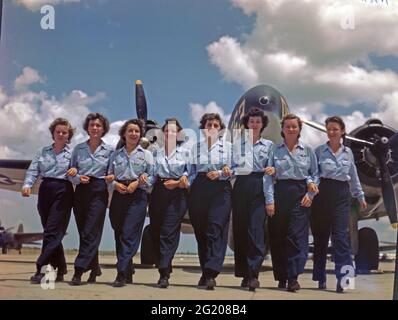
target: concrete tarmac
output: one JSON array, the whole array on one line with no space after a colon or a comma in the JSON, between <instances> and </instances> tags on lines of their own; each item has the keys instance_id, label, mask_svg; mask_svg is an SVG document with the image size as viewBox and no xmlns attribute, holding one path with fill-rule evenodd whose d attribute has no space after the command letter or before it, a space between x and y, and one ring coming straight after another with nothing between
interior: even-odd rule
<instances>
[{"instance_id":1,"label":"concrete tarmac","mask_svg":"<svg viewBox=\"0 0 398 320\"><path fill-rule=\"evenodd\" d=\"M116 260L114 253L101 254L100 259L103 275L97 278L97 284L86 284L88 273L83 276L83 286L70 286L68 282L73 274L73 262L77 252L71 251L67 252L68 273L65 277L65 282L60 283L56 282L53 289L49 288L45 289L40 285L31 284L29 279L35 271L35 261L39 253L37 249L23 249L22 255L13 250L6 255L0 255L0 299L11 300L25 299L32 300L99 300L103 299L132 300L264 300L363 300L391 300L392 296L394 273L394 261L380 262L381 272L364 275L358 275L355 279L355 290L347 290L343 295L335 292L335 278L333 274L333 264L328 261L328 269L327 290L317 290L317 283L311 280L312 260L308 260L305 273L298 278L302 288L298 293L292 293L276 288L277 283L273 278L270 258L265 260L259 277L260 288L253 292L240 288L241 279L234 276L233 262L233 256L226 257L222 273L217 278L217 286L214 292L196 288L201 273L197 255L176 255L173 265L174 266L169 288L165 289L157 288L158 273L156 268L139 265L136 265L136 272L133 280L134 284L119 288L115 288L111 286L116 276L115 266ZM134 258L135 262L139 263L139 256Z\"/></svg>"}]
</instances>

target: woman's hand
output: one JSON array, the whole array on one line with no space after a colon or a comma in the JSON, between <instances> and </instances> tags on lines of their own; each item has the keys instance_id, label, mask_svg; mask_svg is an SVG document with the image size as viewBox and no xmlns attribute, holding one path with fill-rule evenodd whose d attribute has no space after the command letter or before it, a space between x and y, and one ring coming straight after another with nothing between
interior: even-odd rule
<instances>
[{"instance_id":1,"label":"woman's hand","mask_svg":"<svg viewBox=\"0 0 398 320\"><path fill-rule=\"evenodd\" d=\"M180 182L181 181L177 180L178 181L170 179L164 182L164 185L168 190L172 190L178 187L180 183Z\"/></svg>"},{"instance_id":2,"label":"woman's hand","mask_svg":"<svg viewBox=\"0 0 398 320\"><path fill-rule=\"evenodd\" d=\"M148 176L145 174L141 174L138 180L139 184L142 185L147 183L148 181Z\"/></svg>"},{"instance_id":3,"label":"woman's hand","mask_svg":"<svg viewBox=\"0 0 398 320\"><path fill-rule=\"evenodd\" d=\"M312 199L306 194L303 198L301 202L301 206L306 207L310 207L312 203Z\"/></svg>"},{"instance_id":4,"label":"woman's hand","mask_svg":"<svg viewBox=\"0 0 398 320\"><path fill-rule=\"evenodd\" d=\"M114 181L115 177L115 175L109 175L105 176L105 181L108 183L110 183Z\"/></svg>"},{"instance_id":5,"label":"woman's hand","mask_svg":"<svg viewBox=\"0 0 398 320\"><path fill-rule=\"evenodd\" d=\"M76 176L77 172L77 169L73 167L71 168L69 168L66 174L66 176L68 176L72 177Z\"/></svg>"},{"instance_id":6,"label":"woman's hand","mask_svg":"<svg viewBox=\"0 0 398 320\"><path fill-rule=\"evenodd\" d=\"M127 193L134 193L138 187L139 185L139 181L137 180L132 182L128 185L127 189Z\"/></svg>"},{"instance_id":7,"label":"woman's hand","mask_svg":"<svg viewBox=\"0 0 398 320\"><path fill-rule=\"evenodd\" d=\"M265 206L267 215L270 217L273 217L275 213L275 206L272 202L272 204L268 204Z\"/></svg>"},{"instance_id":8,"label":"woman's hand","mask_svg":"<svg viewBox=\"0 0 398 320\"><path fill-rule=\"evenodd\" d=\"M120 183L116 183L115 186L115 190L124 195L125 194L127 193L127 187L124 185Z\"/></svg>"},{"instance_id":9,"label":"woman's hand","mask_svg":"<svg viewBox=\"0 0 398 320\"><path fill-rule=\"evenodd\" d=\"M81 177L80 175L80 182L83 184L88 184L90 180L90 178L91 177L82 175Z\"/></svg>"},{"instance_id":10,"label":"woman's hand","mask_svg":"<svg viewBox=\"0 0 398 320\"><path fill-rule=\"evenodd\" d=\"M23 197L29 197L31 193L31 188L27 187L23 188L22 187L21 193Z\"/></svg>"},{"instance_id":11,"label":"woman's hand","mask_svg":"<svg viewBox=\"0 0 398 320\"><path fill-rule=\"evenodd\" d=\"M232 172L230 168L227 166L225 166L222 168L222 172L225 177L228 177L232 176Z\"/></svg>"},{"instance_id":12,"label":"woman's hand","mask_svg":"<svg viewBox=\"0 0 398 320\"><path fill-rule=\"evenodd\" d=\"M312 182L308 184L307 187L308 191L313 193L318 194L319 192L318 186L314 183L313 184Z\"/></svg>"},{"instance_id":13,"label":"woman's hand","mask_svg":"<svg viewBox=\"0 0 398 320\"><path fill-rule=\"evenodd\" d=\"M358 200L360 205L361 210L366 210L367 208L367 202L364 200Z\"/></svg>"},{"instance_id":14,"label":"woman's hand","mask_svg":"<svg viewBox=\"0 0 398 320\"><path fill-rule=\"evenodd\" d=\"M211 180L215 180L219 179L220 175L218 172L219 171L214 170L216 171L211 171L207 173L207 177Z\"/></svg>"},{"instance_id":15,"label":"woman's hand","mask_svg":"<svg viewBox=\"0 0 398 320\"><path fill-rule=\"evenodd\" d=\"M266 167L264 170L264 172L268 175L274 175L276 171L277 170L273 167Z\"/></svg>"},{"instance_id":16,"label":"woman's hand","mask_svg":"<svg viewBox=\"0 0 398 320\"><path fill-rule=\"evenodd\" d=\"M178 187L184 189L188 189L189 185L188 178L186 176L182 176L179 180L179 184Z\"/></svg>"}]
</instances>

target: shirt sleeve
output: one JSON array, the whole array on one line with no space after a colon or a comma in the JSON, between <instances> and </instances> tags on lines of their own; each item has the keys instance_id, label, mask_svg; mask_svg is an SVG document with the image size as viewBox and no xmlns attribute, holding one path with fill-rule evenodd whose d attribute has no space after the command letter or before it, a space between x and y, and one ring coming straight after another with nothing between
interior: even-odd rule
<instances>
[{"instance_id":1,"label":"shirt sleeve","mask_svg":"<svg viewBox=\"0 0 398 320\"><path fill-rule=\"evenodd\" d=\"M189 186L191 186L197 174L195 157L197 157L196 152L197 149L198 151L197 144L194 144L194 145L191 150L189 158L187 162L187 168L188 174Z\"/></svg>"},{"instance_id":2,"label":"shirt sleeve","mask_svg":"<svg viewBox=\"0 0 398 320\"><path fill-rule=\"evenodd\" d=\"M110 175L115 175L114 167L114 163L116 156L116 152L113 152L110 158L109 163L108 170L107 174ZM112 182L108 183L108 186L114 189L117 182L116 181L116 175L115 178Z\"/></svg>"},{"instance_id":3,"label":"shirt sleeve","mask_svg":"<svg viewBox=\"0 0 398 320\"><path fill-rule=\"evenodd\" d=\"M319 174L317 158L315 153L313 149L309 147L307 147L308 152L310 157L310 167L309 174L306 180L307 185L311 183L314 183L315 185L319 185ZM308 195L312 200L316 194L317 193L311 192L307 192Z\"/></svg>"},{"instance_id":4,"label":"shirt sleeve","mask_svg":"<svg viewBox=\"0 0 398 320\"><path fill-rule=\"evenodd\" d=\"M145 152L146 166L145 173L143 174L146 174L148 179L147 180L146 184L142 187L147 191L149 191L149 189L153 186L155 182L154 159L152 153L148 151Z\"/></svg>"},{"instance_id":5,"label":"shirt sleeve","mask_svg":"<svg viewBox=\"0 0 398 320\"><path fill-rule=\"evenodd\" d=\"M32 187L36 181L38 176L39 176L39 159L42 154L42 149L40 149L36 154L32 160L30 165L26 172L25 179L24 178L23 188L32 188Z\"/></svg>"},{"instance_id":6,"label":"shirt sleeve","mask_svg":"<svg viewBox=\"0 0 398 320\"><path fill-rule=\"evenodd\" d=\"M354 156L353 155L351 150L349 150L351 161L349 173L350 177L349 184L351 195L355 198L357 198L362 201L366 199L365 198L361 183L360 182L355 164Z\"/></svg>"},{"instance_id":7,"label":"shirt sleeve","mask_svg":"<svg viewBox=\"0 0 398 320\"><path fill-rule=\"evenodd\" d=\"M71 157L71 161L70 166L72 168L76 168L77 170L77 157L78 149L79 148L75 147L72 153ZM81 184L80 183L80 176L81 176L78 171L77 174L73 177L69 176L68 179L69 181L75 185Z\"/></svg>"},{"instance_id":8,"label":"shirt sleeve","mask_svg":"<svg viewBox=\"0 0 398 320\"><path fill-rule=\"evenodd\" d=\"M223 148L225 149L227 156L227 160L225 164L223 164L223 167L228 166L231 170L232 164L232 144L228 142L224 142L223 144ZM219 174L219 180L225 180L223 181L230 180L231 178L230 176L226 176L223 174L223 170L217 170L217 171Z\"/></svg>"}]
</instances>

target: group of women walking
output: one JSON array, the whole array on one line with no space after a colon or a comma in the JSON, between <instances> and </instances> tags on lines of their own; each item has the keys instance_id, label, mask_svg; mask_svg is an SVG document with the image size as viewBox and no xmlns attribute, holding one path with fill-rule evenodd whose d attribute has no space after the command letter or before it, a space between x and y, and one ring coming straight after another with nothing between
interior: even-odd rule
<instances>
[{"instance_id":1,"label":"group of women walking","mask_svg":"<svg viewBox=\"0 0 398 320\"><path fill-rule=\"evenodd\" d=\"M50 129L54 142L38 151L27 172L22 191L23 196L29 196L31 188L38 177L42 178L38 200L38 209L44 230L42 251L36 263L37 271L31 278L31 283L40 283L44 275L43 267L50 264L57 270L56 281L63 281L67 271L62 242L68 225L72 206L79 234L79 252L76 258L71 285L81 285L83 272L91 271L87 282L94 282L101 273L98 258L98 253L108 201L108 189L114 190L109 209L109 216L115 237L117 260L117 274L113 286L120 287L133 282L134 267L132 260L138 249L148 206L154 247L158 255L159 288L167 288L172 270L172 261L179 243L181 223L187 209L195 234L202 273L197 286L212 291L216 286L216 279L222 268L227 247L230 218L232 211L235 265L235 276L242 278L241 286L252 291L259 287L259 274L266 252L266 238L269 238L274 277L279 287L294 292L300 289L298 278L303 271L307 259L309 231L311 225L315 245L313 279L318 282L319 289L326 289L326 254L330 236L332 240L337 281L336 292L344 292L340 280L345 275L342 266L352 266L348 228L351 196L358 198L363 209L366 205L351 150L344 145L345 125L341 118L336 116L328 118L325 122L329 141L314 150L300 139L302 123L299 117L289 113L281 120L283 143L275 144L261 136L268 123L268 118L261 109L253 108L242 118L242 126L251 133L231 143L226 138L224 132L225 125L217 113L208 113L202 116L200 126L204 139L188 149L179 140L183 128L176 118L167 118L162 128L163 135L158 148L151 152L141 147L140 140L145 132L143 123L136 119L126 121L119 131L123 145L116 150L101 139L109 130L109 121L102 115L94 112L88 115L83 126L89 136L89 140L77 145L72 152L68 146L74 130L67 120L58 118L51 124Z\"/></svg>"}]
</instances>

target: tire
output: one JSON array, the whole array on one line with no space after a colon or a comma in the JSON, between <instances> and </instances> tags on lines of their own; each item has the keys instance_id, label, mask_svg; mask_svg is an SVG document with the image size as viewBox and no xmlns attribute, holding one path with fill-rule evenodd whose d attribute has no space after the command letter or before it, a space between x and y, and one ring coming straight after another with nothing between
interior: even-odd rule
<instances>
[{"instance_id":1,"label":"tire","mask_svg":"<svg viewBox=\"0 0 398 320\"><path fill-rule=\"evenodd\" d=\"M366 227L359 230L358 235L358 253L355 257L356 266L356 270L358 274L368 274L372 270L378 270L379 266L379 243L377 235L375 231L372 228Z\"/></svg>"}]
</instances>

